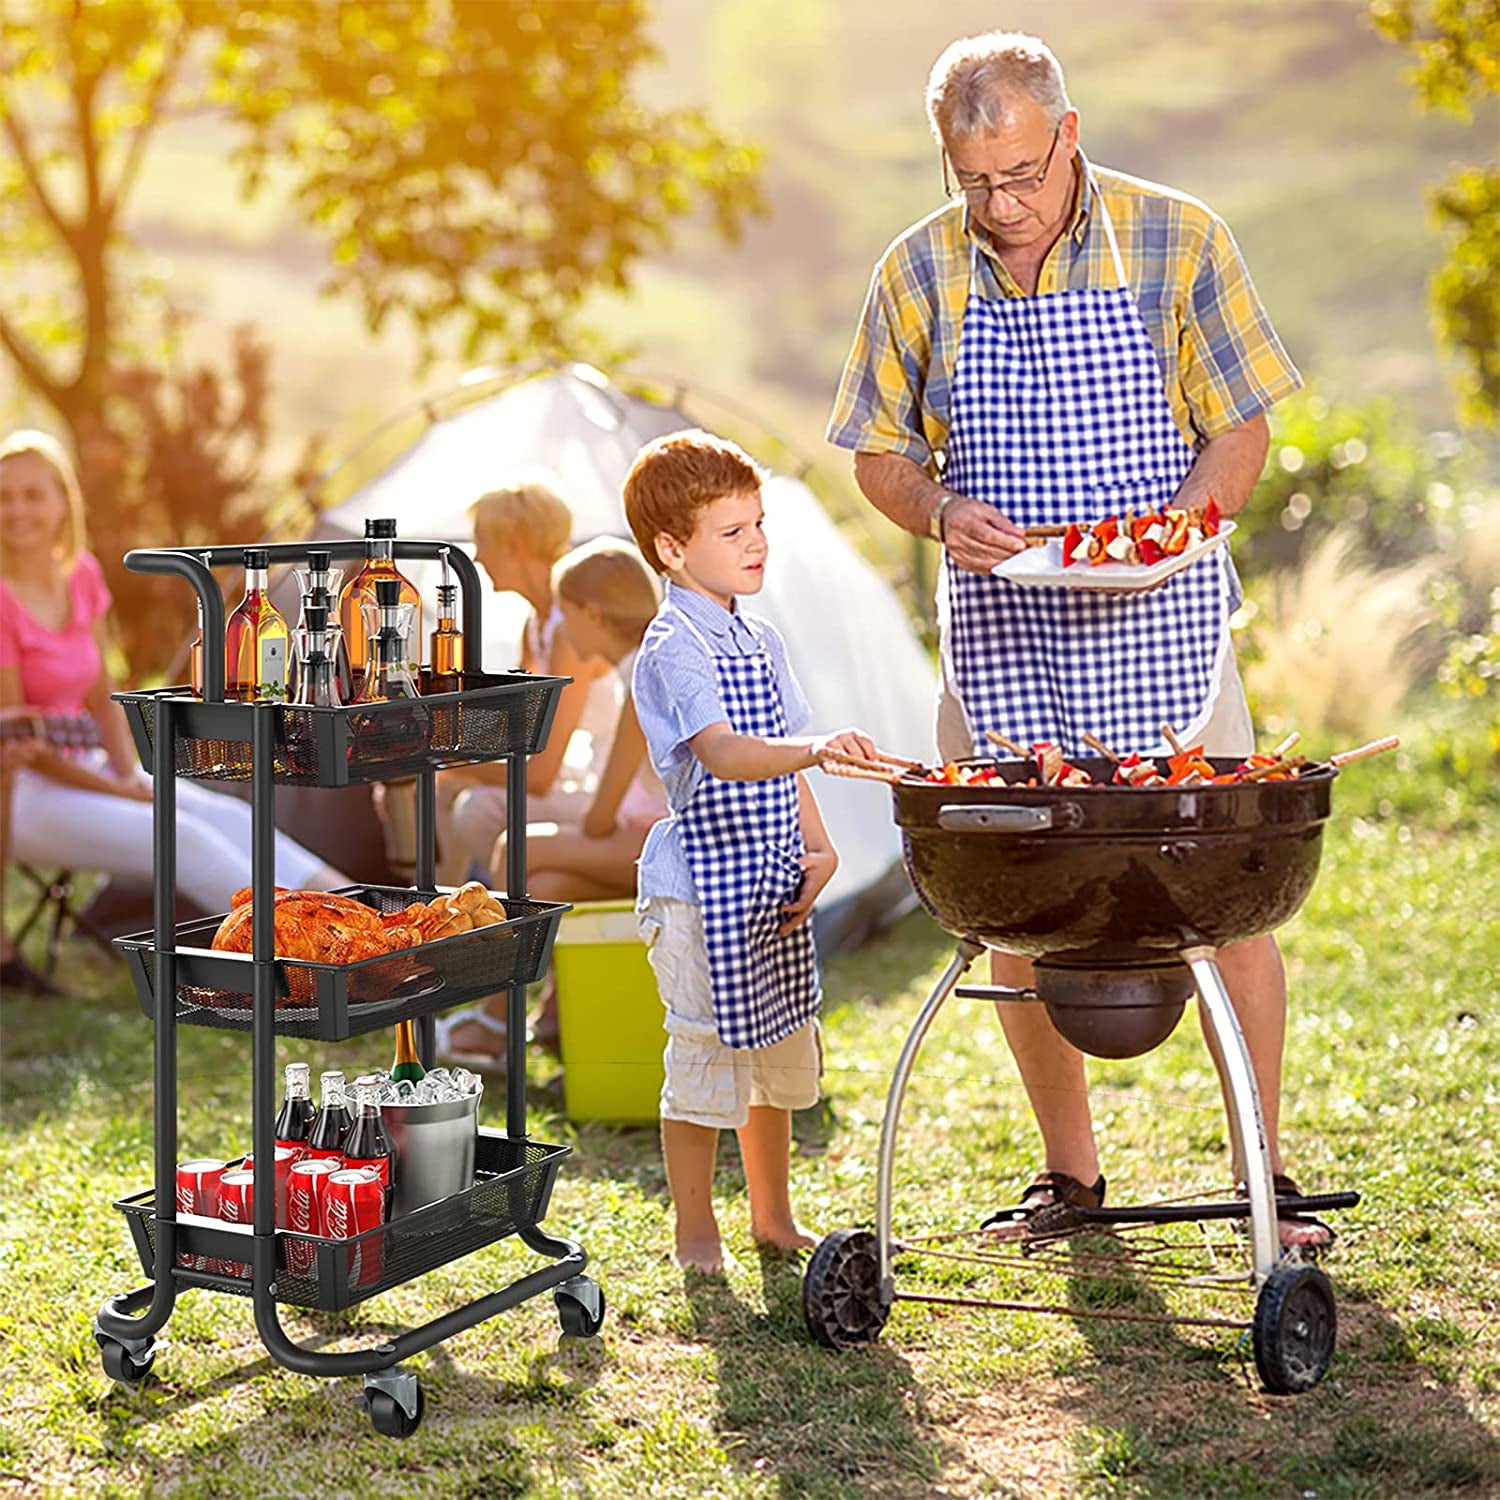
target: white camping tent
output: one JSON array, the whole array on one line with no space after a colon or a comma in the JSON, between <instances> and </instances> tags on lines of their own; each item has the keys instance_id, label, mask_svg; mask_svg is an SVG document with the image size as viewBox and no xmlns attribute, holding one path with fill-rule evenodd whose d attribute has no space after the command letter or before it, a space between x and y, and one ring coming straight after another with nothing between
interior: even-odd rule
<instances>
[{"instance_id":1,"label":"white camping tent","mask_svg":"<svg viewBox=\"0 0 1500 1500\"><path fill-rule=\"evenodd\" d=\"M316 526L323 537L360 536L367 517L395 517L399 535L471 543L467 508L482 492L513 480L519 470L546 469L574 511L577 543L605 533L628 536L621 499L622 482L639 447L653 437L685 427L707 425L670 406L624 392L591 367L574 365L507 386L435 420L397 461L339 505L323 513ZM929 752L935 682L933 668L892 589L844 538L801 479L777 475L764 488L770 551L766 589L747 606L772 621L784 636L819 730L859 725L888 751L917 757ZM815 787L841 862L828 894L826 936L848 939L876 924L910 893L899 867L900 845L881 789L867 784L819 775ZM487 599L485 662L492 670L513 661L517 631L513 600Z\"/></svg>"}]
</instances>

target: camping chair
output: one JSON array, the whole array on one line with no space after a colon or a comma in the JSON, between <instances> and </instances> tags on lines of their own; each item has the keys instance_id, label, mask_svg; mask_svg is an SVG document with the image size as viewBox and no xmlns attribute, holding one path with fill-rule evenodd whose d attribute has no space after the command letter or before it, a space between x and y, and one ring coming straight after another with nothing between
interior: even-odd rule
<instances>
[{"instance_id":1,"label":"camping chair","mask_svg":"<svg viewBox=\"0 0 1500 1500\"><path fill-rule=\"evenodd\" d=\"M94 925L87 912L79 907L74 871L62 868L48 876L23 861L15 860L12 866L34 887L34 901L16 930L14 940L19 950L34 927L45 922L47 935L42 971L50 980L57 969L61 945L67 935L81 934L94 942L106 952L112 952L109 937Z\"/></svg>"}]
</instances>

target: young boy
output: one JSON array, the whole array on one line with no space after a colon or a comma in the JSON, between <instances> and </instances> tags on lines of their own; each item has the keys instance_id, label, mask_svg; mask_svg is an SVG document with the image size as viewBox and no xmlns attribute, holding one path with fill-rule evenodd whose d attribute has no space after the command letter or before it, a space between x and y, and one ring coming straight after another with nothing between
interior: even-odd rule
<instances>
[{"instance_id":1,"label":"young boy","mask_svg":"<svg viewBox=\"0 0 1500 1500\"><path fill-rule=\"evenodd\" d=\"M874 745L855 729L822 739L796 738L810 715L775 629L738 609L737 597L761 590L767 554L758 469L738 447L699 431L684 431L651 442L638 455L623 489L627 520L646 560L668 580L663 604L643 639L633 676L633 696L652 762L666 786L671 816L653 826L639 860L638 922L667 1012L666 1076L661 1103L663 1150L676 1215L675 1256L682 1267L717 1275L727 1260L711 1200L719 1130L737 1130L749 1192L752 1236L760 1245L789 1253L815 1243L796 1223L789 1200L790 1114L818 1101L821 1054L816 1018L821 990L808 920L814 902L838 864L803 770L819 763L825 749L870 759Z\"/></svg>"}]
</instances>

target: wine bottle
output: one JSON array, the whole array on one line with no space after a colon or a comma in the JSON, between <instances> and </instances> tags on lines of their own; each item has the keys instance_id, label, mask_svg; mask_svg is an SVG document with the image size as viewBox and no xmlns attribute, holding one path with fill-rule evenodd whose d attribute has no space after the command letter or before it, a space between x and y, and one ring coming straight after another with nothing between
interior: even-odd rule
<instances>
[{"instance_id":1,"label":"wine bottle","mask_svg":"<svg viewBox=\"0 0 1500 1500\"><path fill-rule=\"evenodd\" d=\"M268 592L268 551L253 547L242 553L246 572L245 595L231 615L226 628L226 697L233 700L284 702L286 697L289 632L284 617L271 601Z\"/></svg>"},{"instance_id":2,"label":"wine bottle","mask_svg":"<svg viewBox=\"0 0 1500 1500\"><path fill-rule=\"evenodd\" d=\"M395 1029L395 1058L389 1074L393 1083L408 1080L417 1083L425 1076L426 1071L417 1056L414 1021L409 1020L398 1023Z\"/></svg>"}]
</instances>

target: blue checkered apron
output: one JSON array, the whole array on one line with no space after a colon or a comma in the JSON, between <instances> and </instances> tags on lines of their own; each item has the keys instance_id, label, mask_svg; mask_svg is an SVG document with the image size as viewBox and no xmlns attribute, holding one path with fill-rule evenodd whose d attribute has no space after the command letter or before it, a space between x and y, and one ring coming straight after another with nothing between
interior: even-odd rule
<instances>
[{"instance_id":1,"label":"blue checkered apron","mask_svg":"<svg viewBox=\"0 0 1500 1500\"><path fill-rule=\"evenodd\" d=\"M764 1048L799 1030L816 1016L820 1001L820 984L810 923L780 936L781 909L796 897L803 877L797 779L791 775L760 781L725 781L705 773L687 804L675 812L702 913L717 1030L725 1047ZM752 656L720 656L685 614L677 617L713 657L718 689L733 731L758 738L783 737L789 732L771 658L764 645Z\"/></svg>"},{"instance_id":2,"label":"blue checkered apron","mask_svg":"<svg viewBox=\"0 0 1500 1500\"><path fill-rule=\"evenodd\" d=\"M1173 498L1195 458L1172 417L1156 352L1125 278L1108 209L1096 189L1097 216L1109 240L1118 286L996 301L979 295L975 262L952 388L951 423L942 482L950 490L993 506L1021 526L1087 521L1159 507ZM1070 754L1088 754L1081 736L1088 731L1122 753L1160 751L1164 722L1191 739L1206 724L1215 698L1235 580L1221 547L1152 592L1098 595L1032 587L961 570L945 555L937 598L946 678L965 710L976 753L991 754L983 732L993 728L1023 744L1051 740Z\"/></svg>"}]
</instances>

